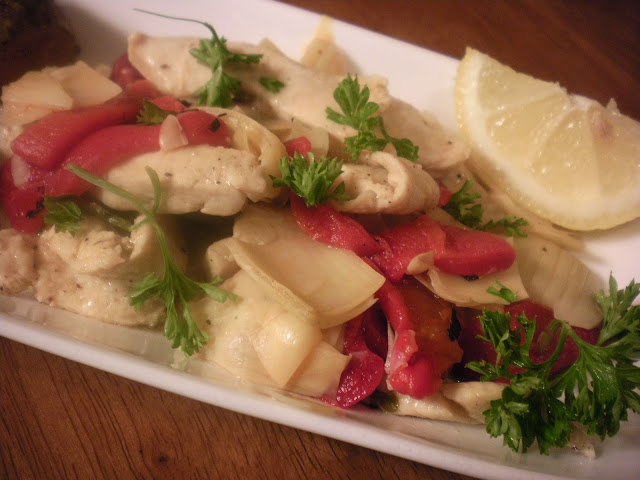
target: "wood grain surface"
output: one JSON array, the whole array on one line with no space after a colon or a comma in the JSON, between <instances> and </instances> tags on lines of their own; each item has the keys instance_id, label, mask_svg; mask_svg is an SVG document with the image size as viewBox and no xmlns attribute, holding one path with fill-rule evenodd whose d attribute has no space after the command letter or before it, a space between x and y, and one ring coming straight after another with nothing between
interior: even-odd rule
<instances>
[{"instance_id":1,"label":"wood grain surface","mask_svg":"<svg viewBox=\"0 0 640 480\"><path fill-rule=\"evenodd\" d=\"M471 478L228 411L152 388L1 338L0 343L0 479L229 479L242 478L273 479L425 479L458 480ZM606 102L614 96L622 112L640 119L640 1L525 1L291 0L286 2L338 18L455 57L461 57L467 45L483 50L518 69L549 80L556 80L572 91Z\"/></svg>"}]
</instances>

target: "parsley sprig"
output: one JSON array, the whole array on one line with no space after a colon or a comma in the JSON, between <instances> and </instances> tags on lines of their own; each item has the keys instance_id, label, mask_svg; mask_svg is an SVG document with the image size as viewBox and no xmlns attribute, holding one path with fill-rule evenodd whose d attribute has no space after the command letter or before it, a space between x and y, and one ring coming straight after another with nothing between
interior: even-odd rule
<instances>
[{"instance_id":1,"label":"parsley sprig","mask_svg":"<svg viewBox=\"0 0 640 480\"><path fill-rule=\"evenodd\" d=\"M144 13L175 20L197 23L206 27L212 35L212 39L201 39L198 48L193 48L189 52L198 62L211 68L212 76L204 85L194 92L194 96L198 99L199 104L214 107L229 108L237 96L241 86L241 82L224 71L227 65L236 63L249 64L258 64L262 58L262 54L244 54L232 53L227 47L227 39L219 36L213 26L208 23L193 19L165 15L140 9L133 9ZM262 77L259 82L272 92L278 91L285 85L274 78Z\"/></svg>"},{"instance_id":2,"label":"parsley sprig","mask_svg":"<svg viewBox=\"0 0 640 480\"><path fill-rule=\"evenodd\" d=\"M536 364L530 358L530 351L536 329L536 321L523 315L517 316L518 328L512 331L510 314L485 310L480 317L485 339L493 345L497 354L496 363L471 362L466 366L483 375L482 380L509 379L510 384L503 390L501 399L491 401L491 408L484 412L488 433L493 437L503 436L503 443L513 450L526 452L536 440L540 452L547 455L551 447L565 447L570 439L572 421L585 425L588 433L603 438L617 434L621 421L628 420L628 409L640 414L640 367L633 364L640 356L640 306L632 304L640 292L640 285L633 281L625 288L619 291L615 279L610 275L608 296L602 291L595 296L603 311L603 324L597 342L593 345L581 339L566 322L556 319L547 327L551 335L558 334L557 344L551 356L546 361ZM574 364L550 378L551 368L559 357L568 337L578 346L578 357ZM523 373L510 374L510 366L518 367Z\"/></svg>"},{"instance_id":3,"label":"parsley sprig","mask_svg":"<svg viewBox=\"0 0 640 480\"><path fill-rule=\"evenodd\" d=\"M177 115L177 111L164 109L158 106L149 100L143 100L143 105L136 119L138 124L147 125L157 125L162 123L169 115Z\"/></svg>"},{"instance_id":4,"label":"parsley sprig","mask_svg":"<svg viewBox=\"0 0 640 480\"><path fill-rule=\"evenodd\" d=\"M194 93L201 105L226 108L232 105L235 96L240 88L241 82L224 71L225 66L233 63L258 64L263 55L238 54L230 52L226 45L226 38L218 36L214 28L206 22L201 22L212 34L212 39L201 39L198 48L190 49L190 54L202 64L210 67L212 72L211 79Z\"/></svg>"},{"instance_id":5,"label":"parsley sprig","mask_svg":"<svg viewBox=\"0 0 640 480\"><path fill-rule=\"evenodd\" d=\"M466 226L479 230L489 231L502 230L509 236L527 237L527 234L521 228L530 225L525 219L514 216L507 216L496 221L492 220L485 223L482 222L483 213L483 205L477 201L482 197L480 193L470 191L474 183L472 180L466 180L462 187L457 191L453 193L449 202L442 208L454 218Z\"/></svg>"},{"instance_id":6,"label":"parsley sprig","mask_svg":"<svg viewBox=\"0 0 640 480\"><path fill-rule=\"evenodd\" d=\"M351 155L354 160L358 158L362 150L381 151L391 142L398 156L414 161L418 159L418 147L406 138L396 138L389 135L385 128L383 118L375 115L380 108L378 104L369 101L370 95L370 88L366 85L361 89L357 76L348 75L345 79L340 82L333 94L335 100L342 110L342 115L328 106L326 110L327 118L337 123L352 127L359 132L354 136L345 138L345 151Z\"/></svg>"},{"instance_id":7,"label":"parsley sprig","mask_svg":"<svg viewBox=\"0 0 640 480\"><path fill-rule=\"evenodd\" d=\"M151 181L154 192L154 202L151 209L146 208L136 196L103 179L102 179L71 163L67 168L77 176L96 186L128 200L145 218L132 226L131 231L149 223L154 230L162 253L164 264L164 271L161 278L154 272L148 274L135 284L129 294L130 304L138 310L149 299L157 297L164 303L167 315L164 327L164 334L172 343L173 348L180 347L185 355L189 356L198 351L208 340L208 334L200 330L191 314L189 302L196 299L200 294L204 293L214 300L220 302L236 298L234 294L228 292L216 286L223 280L219 276L208 282L196 282L182 273L173 260L165 233L155 217L161 198L161 188L159 178L153 169L146 167L146 171Z\"/></svg>"},{"instance_id":8,"label":"parsley sprig","mask_svg":"<svg viewBox=\"0 0 640 480\"><path fill-rule=\"evenodd\" d=\"M83 218L83 213L79 205L73 198L66 196L46 196L42 202L47 211L44 215L44 221L46 225L55 225L55 233L68 232L73 236L81 229L81 222Z\"/></svg>"},{"instance_id":9,"label":"parsley sprig","mask_svg":"<svg viewBox=\"0 0 640 480\"><path fill-rule=\"evenodd\" d=\"M297 195L304 199L307 206L313 206L319 204L325 204L330 198L340 201L345 201L351 199L346 192L344 182L340 183L337 187L331 190L332 185L342 172L343 162L333 158L321 157L318 161L311 152L307 153L308 159L296 152L293 157L284 157L280 159L279 166L283 178L271 176L274 187L289 187Z\"/></svg>"},{"instance_id":10,"label":"parsley sprig","mask_svg":"<svg viewBox=\"0 0 640 480\"><path fill-rule=\"evenodd\" d=\"M125 215L99 203L83 201L80 197L69 195L63 195L59 196L44 196L43 205L47 210L44 216L44 220L45 224L54 226L56 233L63 232L68 232L73 236L82 229L81 221L88 216L97 217L116 230L128 232L133 223Z\"/></svg>"},{"instance_id":11,"label":"parsley sprig","mask_svg":"<svg viewBox=\"0 0 640 480\"><path fill-rule=\"evenodd\" d=\"M272 93L280 93L281 89L285 87L285 84L281 81L277 79L263 76L259 78L259 83L267 90Z\"/></svg>"}]
</instances>

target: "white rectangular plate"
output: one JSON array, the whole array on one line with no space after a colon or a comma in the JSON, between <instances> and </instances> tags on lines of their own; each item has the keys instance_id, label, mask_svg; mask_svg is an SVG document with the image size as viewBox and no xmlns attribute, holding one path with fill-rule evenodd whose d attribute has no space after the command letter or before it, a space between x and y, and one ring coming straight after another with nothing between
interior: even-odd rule
<instances>
[{"instance_id":1,"label":"white rectangular plate","mask_svg":"<svg viewBox=\"0 0 640 480\"><path fill-rule=\"evenodd\" d=\"M619 435L603 444L596 443L598 457L594 462L567 451L555 451L549 456L541 456L534 452L524 455L515 454L503 447L500 439L490 439L482 427L394 416L367 410L342 411L291 398L276 392L240 385L224 377L204 379L169 368L173 353L160 334L102 324L37 304L29 299L0 297L0 334L43 350L150 385L228 409L323 435L441 468L482 478L511 479L573 478L590 479L635 479L640 465L640 417L635 415L623 426ZM196 24L160 18L133 11L138 8L175 16L193 18L211 23L221 35L232 41L258 42L267 36L293 58L299 58L319 19L318 15L265 0L226 1L222 0L146 0L105 2L101 0L58 0L75 31L85 60L110 64L126 49L126 36L136 30L157 35L208 36L207 31ZM345 49L362 73L383 75L388 78L391 93L435 114L445 126L455 130L453 91L457 60L343 23L334 22L336 42ZM587 235L587 249L581 257L605 280L612 271L621 286L629 283L640 263L637 246L640 235L640 222L636 221L613 231Z\"/></svg>"}]
</instances>

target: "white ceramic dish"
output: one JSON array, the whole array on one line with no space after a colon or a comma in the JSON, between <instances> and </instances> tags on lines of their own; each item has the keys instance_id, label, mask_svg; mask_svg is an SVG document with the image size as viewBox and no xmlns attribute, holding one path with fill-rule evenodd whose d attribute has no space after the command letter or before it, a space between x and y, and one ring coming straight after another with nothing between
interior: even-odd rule
<instances>
[{"instance_id":1,"label":"white ceramic dish","mask_svg":"<svg viewBox=\"0 0 640 480\"><path fill-rule=\"evenodd\" d=\"M40 349L150 385L225 408L475 477L501 479L591 478L624 479L636 478L640 462L640 416L635 415L625 424L617 437L596 445L598 458L592 461L566 451L556 451L547 457L536 454L518 455L501 446L501 440L489 438L482 427L398 417L365 410L339 411L265 390L240 385L221 376L207 380L169 368L173 352L160 334L100 324L37 304L26 298L0 297L0 334ZM158 0L110 1L107 8L102 0L58 0L83 47L82 56L89 61L111 63L125 48L127 34L137 30L159 35L208 35L199 25L155 17L134 11L136 7L164 14L209 21L228 40L255 42L267 37L296 59L317 25L317 15L265 0L216 1L208 0ZM455 128L452 90L457 63L454 59L336 21L334 26L337 42L345 48L362 72L381 74L389 78L391 93L437 115L446 126ZM640 255L637 250L640 222L636 221L610 232L588 235L583 259L605 280L611 270L621 285L626 285L640 269Z\"/></svg>"}]
</instances>

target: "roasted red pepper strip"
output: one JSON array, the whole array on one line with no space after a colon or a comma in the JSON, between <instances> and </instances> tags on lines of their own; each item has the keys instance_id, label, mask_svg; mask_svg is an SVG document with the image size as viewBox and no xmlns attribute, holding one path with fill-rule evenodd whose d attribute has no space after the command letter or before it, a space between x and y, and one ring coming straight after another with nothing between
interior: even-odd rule
<instances>
[{"instance_id":1,"label":"roasted red pepper strip","mask_svg":"<svg viewBox=\"0 0 640 480\"><path fill-rule=\"evenodd\" d=\"M424 214L411 222L403 223L378 235L376 239L382 248L381 253L372 256L372 260L383 272L387 278L394 282L398 282L405 274L412 259L421 253L433 252L436 256L444 254L446 242L446 236L439 224Z\"/></svg>"},{"instance_id":2,"label":"roasted red pepper strip","mask_svg":"<svg viewBox=\"0 0 640 480\"><path fill-rule=\"evenodd\" d=\"M376 294L381 307L396 336L392 349L388 357L388 381L390 386L399 393L409 395L415 398L423 398L437 392L442 384L442 379L452 366L462 359L462 351L456 341L451 339L449 335L452 308L450 304L438 298L415 281L404 279L402 283L393 284L388 280Z\"/></svg>"},{"instance_id":3,"label":"roasted red pepper strip","mask_svg":"<svg viewBox=\"0 0 640 480\"><path fill-rule=\"evenodd\" d=\"M317 205L313 207L307 207L303 199L292 193L290 199L291 211L299 227L310 237L317 241L330 245L350 250L361 256L369 256L381 250L379 246L371 235L366 231L362 225L352 218L342 214L332 207L324 205Z\"/></svg>"},{"instance_id":4,"label":"roasted red pepper strip","mask_svg":"<svg viewBox=\"0 0 640 480\"><path fill-rule=\"evenodd\" d=\"M207 144L213 146L229 146L230 139L228 127L221 119L201 110L187 110L177 115L177 117L190 145Z\"/></svg>"},{"instance_id":5,"label":"roasted red pepper strip","mask_svg":"<svg viewBox=\"0 0 640 480\"><path fill-rule=\"evenodd\" d=\"M88 135L105 127L121 124L134 122L145 98L152 98L158 96L160 92L149 82L145 80L134 82L120 96L106 103L90 107L54 112L40 119L11 142L12 151L33 166L43 169L50 170L58 166L76 144Z\"/></svg>"},{"instance_id":6,"label":"roasted red pepper strip","mask_svg":"<svg viewBox=\"0 0 640 480\"><path fill-rule=\"evenodd\" d=\"M397 282L404 276L412 259L421 254L430 252L434 252L434 265L445 273L467 276L480 276L505 270L515 261L515 251L511 245L501 237L491 233L442 225L424 214L411 222L404 223L382 233L376 238L383 248L382 252L371 257L390 280Z\"/></svg>"},{"instance_id":7,"label":"roasted red pepper strip","mask_svg":"<svg viewBox=\"0 0 640 480\"><path fill-rule=\"evenodd\" d=\"M12 174L10 160L2 166L0 172L0 202L5 213L10 220L13 228L24 233L31 234L35 234L39 232L44 225L43 208L41 204L43 193L43 187L37 184L33 184L23 188L17 188L14 182Z\"/></svg>"},{"instance_id":8,"label":"roasted red pepper strip","mask_svg":"<svg viewBox=\"0 0 640 480\"><path fill-rule=\"evenodd\" d=\"M124 88L128 85L138 80L143 79L143 77L135 67L130 63L127 52L124 52L115 62L112 68L110 77L115 83Z\"/></svg>"},{"instance_id":9,"label":"roasted red pepper strip","mask_svg":"<svg viewBox=\"0 0 640 480\"><path fill-rule=\"evenodd\" d=\"M345 329L344 350L345 354L351 355L351 359L341 376L336 395L336 404L341 407L346 408L356 404L371 395L378 387L384 376L384 359L369 348L365 339L366 331L376 327L374 326L376 310L370 309L348 322Z\"/></svg>"},{"instance_id":10,"label":"roasted red pepper strip","mask_svg":"<svg viewBox=\"0 0 640 480\"><path fill-rule=\"evenodd\" d=\"M301 155L306 157L311 150L312 149L312 145L310 141L307 137L301 136L285 141L284 144L288 156L293 157L295 153L299 153Z\"/></svg>"},{"instance_id":11,"label":"roasted red pepper strip","mask_svg":"<svg viewBox=\"0 0 640 480\"><path fill-rule=\"evenodd\" d=\"M142 104L137 100L127 100L79 109L55 112L46 116L31 126L15 139L11 144L12 151L30 164L43 169L53 169L59 165L74 145L88 135L108 126L134 121Z\"/></svg>"},{"instance_id":12,"label":"roasted red pepper strip","mask_svg":"<svg viewBox=\"0 0 640 480\"><path fill-rule=\"evenodd\" d=\"M66 157L62 165L46 180L45 191L46 195L54 196L59 195L81 195L91 188L90 184L64 168L67 164L74 164L96 175L101 176L113 167L134 156L159 150L160 125L147 126L143 125L119 125L105 128L90 135L72 149Z\"/></svg>"},{"instance_id":13,"label":"roasted red pepper strip","mask_svg":"<svg viewBox=\"0 0 640 480\"><path fill-rule=\"evenodd\" d=\"M154 104L158 107L162 109L170 112L174 112L178 113L184 111L187 107L176 98L172 96L160 96L149 101Z\"/></svg>"}]
</instances>

